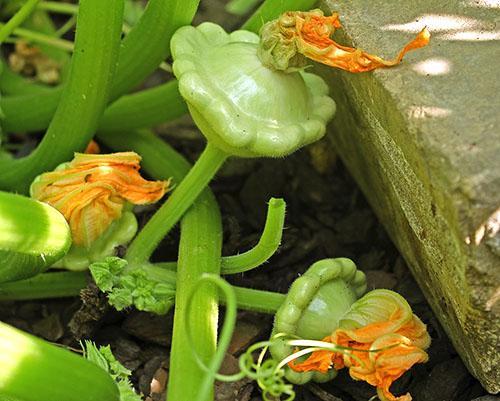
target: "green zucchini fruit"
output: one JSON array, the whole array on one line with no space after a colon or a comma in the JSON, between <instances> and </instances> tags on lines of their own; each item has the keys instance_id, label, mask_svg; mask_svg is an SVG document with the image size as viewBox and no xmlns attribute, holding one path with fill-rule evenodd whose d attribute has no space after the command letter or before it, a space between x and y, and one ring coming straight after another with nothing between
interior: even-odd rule
<instances>
[{"instance_id":1,"label":"green zucchini fruit","mask_svg":"<svg viewBox=\"0 0 500 401\"><path fill-rule=\"evenodd\" d=\"M0 191L0 283L29 278L42 272L66 254L71 244L71 235L69 227L64 217L55 209L49 205L20 195Z\"/></svg>"},{"instance_id":2,"label":"green zucchini fruit","mask_svg":"<svg viewBox=\"0 0 500 401\"><path fill-rule=\"evenodd\" d=\"M8 400L31 401L119 401L119 393L118 388L111 376L102 368L63 348L54 345L0 322L0 386L0 401Z\"/></svg>"}]
</instances>

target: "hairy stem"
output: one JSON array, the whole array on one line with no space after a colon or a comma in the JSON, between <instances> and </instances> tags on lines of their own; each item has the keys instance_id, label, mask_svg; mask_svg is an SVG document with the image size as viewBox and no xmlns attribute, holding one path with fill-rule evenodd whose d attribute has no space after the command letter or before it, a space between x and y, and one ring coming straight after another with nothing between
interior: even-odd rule
<instances>
[{"instance_id":1,"label":"hairy stem","mask_svg":"<svg viewBox=\"0 0 500 401\"><path fill-rule=\"evenodd\" d=\"M271 198L269 202L265 225L264 229L256 246L245 252L237 255L227 256L221 258L221 274L234 274L248 271L261 265L267 261L276 251L281 243L285 214L286 203L281 199ZM177 271L177 262L163 262L156 265L168 270L173 271Z\"/></svg>"},{"instance_id":2,"label":"hairy stem","mask_svg":"<svg viewBox=\"0 0 500 401\"><path fill-rule=\"evenodd\" d=\"M233 286L236 296L238 308L246 310L271 314L275 313L284 301L286 295L279 293L234 286ZM140 267L157 280L169 284L175 287L177 286L177 273L163 268L162 269L161 264L154 264ZM226 302L224 297L222 294L221 302Z\"/></svg>"},{"instance_id":3,"label":"hairy stem","mask_svg":"<svg viewBox=\"0 0 500 401\"><path fill-rule=\"evenodd\" d=\"M177 81L173 80L167 83L129 95L123 96L115 102L106 110L97 130L104 136L106 131L128 131L141 128L149 128L157 125L165 121L172 120L183 115L187 112L187 106L178 92L178 88Z\"/></svg>"},{"instance_id":4,"label":"hairy stem","mask_svg":"<svg viewBox=\"0 0 500 401\"><path fill-rule=\"evenodd\" d=\"M131 243L127 251L126 258L132 263L141 263L148 260L159 243L163 238L180 219L198 197L219 169L228 156L227 154L211 144L207 144L206 148L196 163L186 176L174 190L168 199L146 224ZM207 203L202 201L200 205ZM209 206L213 209L212 205Z\"/></svg>"},{"instance_id":5,"label":"hairy stem","mask_svg":"<svg viewBox=\"0 0 500 401\"><path fill-rule=\"evenodd\" d=\"M233 274L247 271L259 266L268 260L276 251L280 245L284 223L285 211L286 203L281 199L270 198L268 212L264 229L257 245L248 251L234 256L223 257L221 268L223 274Z\"/></svg>"},{"instance_id":6,"label":"hairy stem","mask_svg":"<svg viewBox=\"0 0 500 401\"><path fill-rule=\"evenodd\" d=\"M205 273L219 274L222 243L222 229L220 212L214 198L209 191L204 191L184 216L181 222L181 237L180 241L175 303L174 325L170 358L170 368L167 398L172 400L189 401L196 399L204 384L203 371L196 363L193 353L193 349L205 364L209 364L216 352L218 317L218 296L216 288L212 285L206 285L200 288L189 302L189 297L198 279ZM190 332L195 340L191 343L187 339L185 316L189 310ZM203 401L213 400L213 395L210 391Z\"/></svg>"},{"instance_id":7,"label":"hairy stem","mask_svg":"<svg viewBox=\"0 0 500 401\"><path fill-rule=\"evenodd\" d=\"M179 322L185 321L185 331L187 338L188 350L191 350L191 356L197 360L199 367L206 366L206 370L202 380L195 394L195 398L189 398L198 401L202 401L213 398L212 394L214 381L218 371L223 362L227 350L229 346L236 322L237 316L237 305L235 293L231 285L222 279L218 275L208 274L203 274L196 282L187 300L187 305L184 311L185 314ZM193 331L191 326L193 319L191 315L194 309L192 308L196 295L203 290L202 285L206 283L216 285L224 296L226 303L226 311L219 341L218 348L206 365L203 357L199 355L196 345L199 341L195 341L192 335Z\"/></svg>"}]
</instances>

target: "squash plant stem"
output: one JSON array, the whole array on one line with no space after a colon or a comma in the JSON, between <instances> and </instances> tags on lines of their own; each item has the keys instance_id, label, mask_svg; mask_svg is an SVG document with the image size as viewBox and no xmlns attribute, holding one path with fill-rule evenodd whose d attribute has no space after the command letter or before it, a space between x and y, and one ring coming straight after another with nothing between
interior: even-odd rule
<instances>
[{"instance_id":1,"label":"squash plant stem","mask_svg":"<svg viewBox=\"0 0 500 401\"><path fill-rule=\"evenodd\" d=\"M120 7L115 0L111 0L94 7L90 13L94 17L90 35L77 26L77 35L73 59L92 59L93 65L85 65L84 73L76 74L73 65L70 79L63 91L57 90L42 94L44 101L41 105L37 95L27 96L20 109L13 108L4 111L7 115L17 114L18 118L28 118L33 109L38 116L52 115L61 96L60 104L41 145L27 158L1 163L0 168L0 187L26 193L30 183L41 172L53 169L60 163L70 159L74 151L83 150L97 127L97 123L107 101L114 99L134 87L150 74L169 53L169 39L178 27L190 22L197 8L198 0L150 0L140 20L123 40L113 88L109 87L117 59L123 14L123 3ZM78 20L86 19L89 12L85 4L95 0L82 0L79 9ZM110 41L105 39L111 31L115 40L112 47ZM100 99L88 100L92 92L97 92ZM81 123L87 110L89 115L87 124ZM113 67L105 71L107 63ZM85 42L89 38L94 42Z\"/></svg>"},{"instance_id":2,"label":"squash plant stem","mask_svg":"<svg viewBox=\"0 0 500 401\"><path fill-rule=\"evenodd\" d=\"M20 280L13 282L0 284L0 301L11 301L74 297L79 296L81 290L85 288L90 280L88 272L75 272L63 271L59 272L43 273L28 279ZM248 288L232 286L235 292L237 301L237 305L239 309L270 314L275 314L285 299L286 295L279 293ZM175 272L167 270L161 267L161 263L151 265L136 267L137 268L143 268L162 280L163 283L169 284L175 287L177 282L177 276ZM225 304L225 298L221 293L220 303Z\"/></svg>"},{"instance_id":3,"label":"squash plant stem","mask_svg":"<svg viewBox=\"0 0 500 401\"><path fill-rule=\"evenodd\" d=\"M137 86L156 69L159 64L170 54L169 44L171 36L179 27L190 23L197 9L198 0L150 0L147 5L142 16L123 40L121 45L118 65L113 84L113 88L110 100L114 100ZM23 120L28 120L34 129L38 130L46 128L56 109L62 92L62 88L56 88L49 93L45 93L40 96L14 96L0 99L0 106L4 112L9 131L14 132L23 131Z\"/></svg>"},{"instance_id":4,"label":"squash plant stem","mask_svg":"<svg viewBox=\"0 0 500 401\"><path fill-rule=\"evenodd\" d=\"M268 209L264 228L257 244L252 248L244 252L229 256L223 256L221 259L221 274L235 274L245 272L253 269L264 264L277 250L281 242L284 224L286 204L283 199L271 198L268 205ZM161 262L154 265L172 271L177 271L177 262Z\"/></svg>"},{"instance_id":5,"label":"squash plant stem","mask_svg":"<svg viewBox=\"0 0 500 401\"><path fill-rule=\"evenodd\" d=\"M178 92L178 85L176 79L166 83L134 93L123 96L108 107L101 118L98 129L101 134L107 131L128 131L141 128L148 128L184 115L187 111L187 106ZM25 132L34 132L43 130L49 124L50 115L44 112L46 101L50 102L53 93L56 89L40 85L24 85L24 79L6 68L0 78L0 87L5 91L27 91L24 96L14 96L2 98L3 111L5 115L12 117L2 121L2 128L8 132L20 131ZM16 115L16 108L21 106L20 102L24 99L29 101L40 113L33 112L25 118L21 115Z\"/></svg>"},{"instance_id":6,"label":"squash plant stem","mask_svg":"<svg viewBox=\"0 0 500 401\"><path fill-rule=\"evenodd\" d=\"M207 142L207 146L193 167L185 177L174 190L167 200L151 218L134 239L127 250L126 259L133 264L142 263L148 260L159 243L177 222L198 197L222 165L228 156L225 152ZM199 204L205 204L207 199L202 199ZM215 209L210 205L211 210Z\"/></svg>"},{"instance_id":7,"label":"squash plant stem","mask_svg":"<svg viewBox=\"0 0 500 401\"><path fill-rule=\"evenodd\" d=\"M60 163L71 158L74 151L86 145L94 130L107 102L118 57L124 0L111 0L104 2L97 0L81 0L78 20L74 54L71 63L71 72L62 94L60 103L44 138L35 151L25 158L0 163L0 187L26 193L33 179L41 172L52 169Z\"/></svg>"},{"instance_id":8,"label":"squash plant stem","mask_svg":"<svg viewBox=\"0 0 500 401\"><path fill-rule=\"evenodd\" d=\"M220 212L212 194L206 185L215 172L226 158L226 154L209 144L199 160L182 181L171 196L139 234L129 248L126 256L131 266L143 264L147 260L159 241L180 216L190 203L189 199L197 199L181 219L181 234L176 281L176 292L173 337L170 360L170 369L167 398L178 401L190 401L195 399L205 376L204 371L196 362L192 350L193 346L198 356L207 364L215 354L217 332L218 306L218 293L214 286L203 285L189 302L189 297L199 278L205 273L220 274L222 235ZM108 135L103 138L105 143L112 148L120 150L132 148L144 157L143 166L154 179L167 178L170 174L177 183L188 170L189 166L184 159L165 143L146 130L126 135ZM268 310L278 305L276 298L285 297L280 294L273 298L260 293L253 299L262 303L268 298L268 304L258 306L260 310ZM189 312L192 344L188 339L184 317ZM174 274L165 269L165 275ZM242 297L249 296L243 290ZM190 301L190 310L185 311ZM214 398L212 393L206 400ZM175 213L171 218L170 212Z\"/></svg>"},{"instance_id":9,"label":"squash plant stem","mask_svg":"<svg viewBox=\"0 0 500 401\"><path fill-rule=\"evenodd\" d=\"M114 149L117 144L119 149L132 148L145 157L143 167L156 179L164 179L170 176L177 182L186 177L163 206L154 216L161 216L155 220L151 219L131 245L126 256L130 264L146 262L160 240L188 207L188 199L197 199L182 219L177 278L173 335L171 350L168 390L167 399L179 401L192 401L196 396L204 379L204 370L195 362L192 346L206 364L215 354L218 322L218 296L216 288L212 286L203 286L190 301L190 322L191 332L194 343L189 342L186 335L184 318L189 296L198 279L205 273L219 274L222 242L222 226L219 208L212 193L206 186L209 180L225 159L226 154L208 145L200 159L198 172L194 169L189 170L189 163L165 143L159 140L151 133L141 131L141 135L113 136L106 137L106 143ZM190 188L192 182L196 184L194 193ZM203 167L207 167L210 171L203 171ZM213 399L213 394L206 399ZM173 218L168 214L175 213Z\"/></svg>"}]
</instances>

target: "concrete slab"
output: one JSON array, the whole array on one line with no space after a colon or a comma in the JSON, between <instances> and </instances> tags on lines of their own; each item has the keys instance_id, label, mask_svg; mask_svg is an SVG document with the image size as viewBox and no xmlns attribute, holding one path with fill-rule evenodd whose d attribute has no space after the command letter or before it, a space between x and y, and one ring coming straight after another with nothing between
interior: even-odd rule
<instances>
[{"instance_id":1,"label":"concrete slab","mask_svg":"<svg viewBox=\"0 0 500 401\"><path fill-rule=\"evenodd\" d=\"M432 33L430 46L408 54L400 67L357 75L326 68L317 69L331 84L331 91L339 107L329 135L340 155L356 179L410 266L417 280L467 366L491 393L500 392L500 62L500 0L428 0L399 2L383 0L353 0L349 1L323 0L323 9L340 13L344 28L334 36L339 42L390 58L425 25Z\"/></svg>"}]
</instances>

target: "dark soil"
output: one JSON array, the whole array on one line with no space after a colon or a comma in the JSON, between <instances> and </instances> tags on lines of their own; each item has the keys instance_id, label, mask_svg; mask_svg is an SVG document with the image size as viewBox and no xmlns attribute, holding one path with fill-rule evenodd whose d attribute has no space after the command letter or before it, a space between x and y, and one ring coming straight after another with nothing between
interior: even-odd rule
<instances>
[{"instance_id":1,"label":"dark soil","mask_svg":"<svg viewBox=\"0 0 500 401\"><path fill-rule=\"evenodd\" d=\"M270 197L283 197L287 203L286 227L281 247L268 263L254 271L226 278L234 284L285 293L290 284L316 260L328 257L350 257L367 275L370 288L390 288L404 295L418 316L426 323L433 341L429 351L430 362L414 367L391 388L397 395L410 391L415 401L468 401L476 399L490 401L497 397L482 398L486 393L479 383L468 373L400 256L356 185L327 142L323 141L285 159L273 160L237 160L229 162L211 185L220 204L224 226L224 256L243 251L256 244L264 223L267 202ZM98 343L111 345L116 357L133 372L133 383L148 401L165 400L172 318L171 314L161 317L132 310L120 314L107 306L105 297L92 285L83 291L80 299L52 300L30 302L0 303L0 320L54 342L78 349L80 339L89 338ZM332 382L321 385L312 384L296 388L298 401L368 401L375 393L374 388L362 382L354 382L344 371ZM231 348L222 368L225 373L233 372L237 366L237 358L249 344L269 337L273 317L241 312ZM193 161L203 146L203 142L188 118L158 129L161 135ZM215 398L219 401L259 401L262 396L254 382L244 381L235 383L217 383ZM240 19L224 15L222 1L202 1L199 19L216 21L231 29L239 25ZM179 233L175 232L165 239L155 256L157 260L175 260ZM143 209L140 216L144 222L155 209L151 207Z\"/></svg>"}]
</instances>

